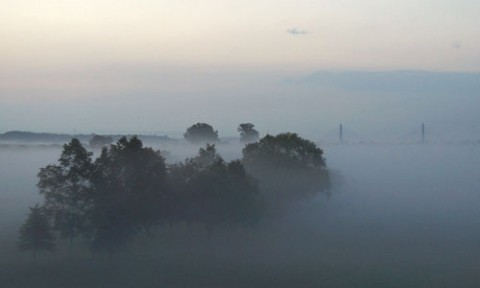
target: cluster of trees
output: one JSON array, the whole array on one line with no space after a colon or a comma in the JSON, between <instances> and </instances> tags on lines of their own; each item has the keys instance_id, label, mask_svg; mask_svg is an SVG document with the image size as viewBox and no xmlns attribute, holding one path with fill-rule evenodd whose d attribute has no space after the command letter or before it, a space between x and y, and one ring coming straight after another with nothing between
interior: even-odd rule
<instances>
[{"instance_id":1,"label":"cluster of trees","mask_svg":"<svg viewBox=\"0 0 480 288\"><path fill-rule=\"evenodd\" d=\"M330 189L330 179L323 152L315 143L300 137L294 133L283 133L276 136L267 135L258 141L258 142L247 144L243 150L243 157L242 162L249 173L260 179L260 188L264 196L271 201L282 202L287 202L323 191L328 193Z\"/></svg>"},{"instance_id":2,"label":"cluster of trees","mask_svg":"<svg viewBox=\"0 0 480 288\"><path fill-rule=\"evenodd\" d=\"M18 245L20 250L32 250L33 261L35 264L37 252L41 250L53 251L55 249L54 236L51 229L48 219L43 211L44 209L37 204L33 207L30 208L30 212L26 221L20 229L20 233Z\"/></svg>"},{"instance_id":3,"label":"cluster of trees","mask_svg":"<svg viewBox=\"0 0 480 288\"><path fill-rule=\"evenodd\" d=\"M218 135L218 131L214 130L212 126L206 123L196 123L188 128L184 134L184 138L188 141L192 143L215 143L219 141ZM241 123L236 130L240 133L241 143L251 143L257 141L259 138L259 132L255 129L255 125L250 123Z\"/></svg>"},{"instance_id":4,"label":"cluster of trees","mask_svg":"<svg viewBox=\"0 0 480 288\"><path fill-rule=\"evenodd\" d=\"M89 146L92 148L101 148L105 146L110 145L113 141L113 140L112 136L106 135L105 136L101 135L97 135L95 134L89 141Z\"/></svg>"},{"instance_id":5,"label":"cluster of trees","mask_svg":"<svg viewBox=\"0 0 480 288\"><path fill-rule=\"evenodd\" d=\"M197 156L173 165L169 166L170 190L175 200L176 206L172 220L182 220L190 222L199 221L205 224L208 229L217 226L248 225L255 223L261 211L259 209L261 204L257 182L252 176L248 175L241 161L235 160L227 163L217 152L214 145L207 144L205 148L200 148Z\"/></svg>"},{"instance_id":6,"label":"cluster of trees","mask_svg":"<svg viewBox=\"0 0 480 288\"><path fill-rule=\"evenodd\" d=\"M328 174L322 151L311 142L291 133L274 136L267 135L258 142L247 144L243 151L243 159L227 162L216 152L215 145L208 144L200 149L196 156L168 166L160 153L144 145L137 137L127 138L123 137L114 144L103 148L100 155L95 160L77 138L65 145L56 165L49 165L41 169L38 175L38 188L44 199L43 205L33 207L25 223L20 229L19 247L27 251L50 250L54 248L53 233L71 242L78 237L84 237L90 244L93 250L114 252L140 233L147 232L159 225L178 222L201 223L208 229L253 224L259 220L271 200L300 198L310 193L329 190Z\"/></svg>"},{"instance_id":7,"label":"cluster of trees","mask_svg":"<svg viewBox=\"0 0 480 288\"><path fill-rule=\"evenodd\" d=\"M215 143L219 141L218 135L218 131L214 130L212 126L206 123L197 123L188 128L184 134L184 138L188 141L192 143Z\"/></svg>"}]
</instances>

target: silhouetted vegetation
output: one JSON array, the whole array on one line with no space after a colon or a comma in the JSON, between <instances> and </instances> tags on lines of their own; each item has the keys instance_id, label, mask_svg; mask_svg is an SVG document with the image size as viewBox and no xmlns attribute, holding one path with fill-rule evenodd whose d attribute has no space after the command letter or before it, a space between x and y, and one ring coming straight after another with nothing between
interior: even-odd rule
<instances>
[{"instance_id":1,"label":"silhouetted vegetation","mask_svg":"<svg viewBox=\"0 0 480 288\"><path fill-rule=\"evenodd\" d=\"M136 136L129 139L122 137L117 143L108 148L104 148L95 163L95 169L92 180L93 186L93 205L91 215L92 219L91 230L93 242L93 248L97 250L107 250L111 252L122 246L140 231L147 231L156 224L162 218L164 202L167 198L166 183L166 168L164 159L158 151L144 147L141 141Z\"/></svg>"},{"instance_id":2,"label":"silhouetted vegetation","mask_svg":"<svg viewBox=\"0 0 480 288\"><path fill-rule=\"evenodd\" d=\"M93 174L93 164L91 159L92 153L87 151L82 145L79 140L74 138L70 143L65 144L57 165L49 165L40 169L38 176L39 180L37 184L40 194L43 194L45 200L44 204L44 208L50 219L55 230L59 232L62 237L70 240L70 242L77 236L83 233L86 233L89 228L89 213L93 204L91 179Z\"/></svg>"},{"instance_id":3,"label":"silhouetted vegetation","mask_svg":"<svg viewBox=\"0 0 480 288\"><path fill-rule=\"evenodd\" d=\"M51 251L55 249L54 237L51 231L48 219L44 212L44 209L36 205L30 208L30 212L25 222L21 227L19 231L19 235L18 246L20 250L28 250L32 251L33 262L35 262L37 253L42 250Z\"/></svg>"},{"instance_id":4,"label":"silhouetted vegetation","mask_svg":"<svg viewBox=\"0 0 480 288\"><path fill-rule=\"evenodd\" d=\"M93 148L101 148L107 145L109 145L113 142L113 138L110 136L94 135L90 140L89 142L89 146Z\"/></svg>"},{"instance_id":5,"label":"silhouetted vegetation","mask_svg":"<svg viewBox=\"0 0 480 288\"><path fill-rule=\"evenodd\" d=\"M45 133L39 133L24 131L8 131L0 135L0 140L5 141L33 142L62 142L69 141L73 136L65 134Z\"/></svg>"},{"instance_id":6,"label":"silhouetted vegetation","mask_svg":"<svg viewBox=\"0 0 480 288\"><path fill-rule=\"evenodd\" d=\"M92 153L87 151L78 139L73 139L65 145L56 165L49 165L40 169L37 186L44 197L44 205L40 208L46 224L51 224L54 231L71 243L76 237L83 237L94 251L105 251L111 254L120 249L141 233L149 235L152 230L166 223L170 225L182 222L202 225L209 231L218 228L249 226L259 222L268 201L286 196L290 199L300 198L309 193L324 191L328 188L328 175L322 151L311 142L288 132L274 137L268 135L256 143L249 144L243 149L244 159L227 162L217 153L215 145L209 144L199 149L197 156L167 166L161 153L143 145L142 141L135 136L130 138L122 137L116 143L103 148L97 159L92 160ZM244 129L253 129L253 125L246 125Z\"/></svg>"},{"instance_id":7,"label":"silhouetted vegetation","mask_svg":"<svg viewBox=\"0 0 480 288\"><path fill-rule=\"evenodd\" d=\"M81 143L88 143L96 136L105 137L106 141L110 138L113 140L108 143L109 144L119 139L125 135L113 134L109 135L75 134L68 134L46 133L41 133L25 131L9 131L4 133L0 133L0 142L6 142L4 143L0 143L0 145L11 144L33 143L46 145L47 144L56 144L68 142L73 138L79 139ZM178 141L165 135L164 136L158 135L138 135L138 138L149 143L174 143Z\"/></svg>"},{"instance_id":8,"label":"silhouetted vegetation","mask_svg":"<svg viewBox=\"0 0 480 288\"><path fill-rule=\"evenodd\" d=\"M203 222L209 229L218 226L230 226L240 224L247 225L255 222L259 214L260 203L258 197L259 192L255 180L246 174L243 164L238 160L227 163L216 152L215 145L208 145L204 148L200 148L198 155L181 163L170 166L171 185L175 199L176 218L191 222Z\"/></svg>"},{"instance_id":9,"label":"silhouetted vegetation","mask_svg":"<svg viewBox=\"0 0 480 288\"><path fill-rule=\"evenodd\" d=\"M218 136L218 131L214 130L212 126L206 123L197 123L188 128L184 134L184 138L188 141L192 143L209 143L211 144L219 141Z\"/></svg>"},{"instance_id":10,"label":"silhouetted vegetation","mask_svg":"<svg viewBox=\"0 0 480 288\"><path fill-rule=\"evenodd\" d=\"M285 133L275 136L267 135L255 143L248 144L243 150L243 162L248 172L259 180L261 190L268 199L273 200L288 201L302 198L320 192L328 192L330 185L328 172L322 150L316 146L313 142L302 138L294 133Z\"/></svg>"},{"instance_id":11,"label":"silhouetted vegetation","mask_svg":"<svg viewBox=\"0 0 480 288\"><path fill-rule=\"evenodd\" d=\"M245 143L249 143L257 141L259 137L259 133L255 128L254 130L255 125L250 123L241 123L237 129L237 130L240 134L241 140L241 142Z\"/></svg>"}]
</instances>

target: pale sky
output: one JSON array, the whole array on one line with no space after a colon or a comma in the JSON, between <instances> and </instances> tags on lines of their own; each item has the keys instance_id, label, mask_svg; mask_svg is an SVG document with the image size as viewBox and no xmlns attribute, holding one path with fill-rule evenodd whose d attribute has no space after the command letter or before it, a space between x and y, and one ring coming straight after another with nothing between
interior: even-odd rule
<instances>
[{"instance_id":1,"label":"pale sky","mask_svg":"<svg viewBox=\"0 0 480 288\"><path fill-rule=\"evenodd\" d=\"M93 0L74 1L56 0L29 1L19 0L1 0L0 7L1 62L8 67L29 68L99 65L112 62L157 63L176 65L227 65L252 67L294 67L298 69L352 68L357 69L387 69L410 68L444 70L461 70L478 71L480 61L476 54L480 47L480 0L404 0L400 1L372 0L357 1L349 0L310 1L302 0L259 0L229 1L222 0L184 1L155 1L151 0L119 1ZM304 31L294 36L287 31Z\"/></svg>"},{"instance_id":2,"label":"pale sky","mask_svg":"<svg viewBox=\"0 0 480 288\"><path fill-rule=\"evenodd\" d=\"M230 114L210 118L208 107L201 113L192 113L195 105L187 108L185 114L179 113L177 121L160 117L152 109L152 104L178 109L200 98L208 102L220 99L226 109L230 109L228 97L242 102L242 93L263 97L275 90L271 85L293 77L302 77L319 70L365 70L369 71L406 70L453 71L480 72L480 0L365 0L361 1L345 0L312 1L302 0L246 0L242 1L210 0L157 1L149 0L86 0L78 1L56 0L0 0L0 125L0 132L15 129L71 132L74 128L87 133L99 127L83 118L99 120L103 117L97 104L112 112L121 111L127 115L142 112L148 119L130 126L112 120L99 129L106 131L157 131L181 130L180 126L192 121L221 121ZM67 121L51 115L59 110L76 120ZM91 116L79 116L77 111L92 108ZM155 127L147 125L148 121L159 121ZM27 113L32 119L19 115ZM232 124L241 119L231 119Z\"/></svg>"}]
</instances>

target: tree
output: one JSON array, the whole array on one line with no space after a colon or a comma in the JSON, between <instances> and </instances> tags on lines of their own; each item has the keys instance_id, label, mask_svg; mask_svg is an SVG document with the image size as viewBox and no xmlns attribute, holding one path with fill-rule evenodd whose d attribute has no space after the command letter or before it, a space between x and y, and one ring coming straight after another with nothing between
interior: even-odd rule
<instances>
[{"instance_id":1,"label":"tree","mask_svg":"<svg viewBox=\"0 0 480 288\"><path fill-rule=\"evenodd\" d=\"M209 229L218 226L231 226L241 224L245 225L254 223L258 219L260 204L258 187L256 181L246 173L242 163L238 160L226 163L221 156L216 153L215 145L207 144L205 148L200 148L197 157L188 159L183 163L170 166L171 186L175 193L176 219L203 223Z\"/></svg>"},{"instance_id":2,"label":"tree","mask_svg":"<svg viewBox=\"0 0 480 288\"><path fill-rule=\"evenodd\" d=\"M282 201L296 199L319 192L328 192L330 185L329 176L322 150L315 145L315 143L300 137L294 133L285 133L275 136L267 135L257 142L246 145L243 151L243 162L248 172L260 181L260 187L264 195L272 199Z\"/></svg>"},{"instance_id":3,"label":"tree","mask_svg":"<svg viewBox=\"0 0 480 288\"><path fill-rule=\"evenodd\" d=\"M83 233L86 233L89 228L89 215L92 205L92 187L91 183L93 168L91 157L92 153L87 151L82 145L79 140L74 138L70 143L64 145L62 153L58 161L60 165L49 165L40 169L38 176L39 180L37 184L41 194L45 196L45 213L49 216L52 221L54 229L59 231L62 237L67 238L72 243L73 238Z\"/></svg>"},{"instance_id":4,"label":"tree","mask_svg":"<svg viewBox=\"0 0 480 288\"><path fill-rule=\"evenodd\" d=\"M37 253L42 250L51 251L55 249L54 237L51 230L48 220L42 208L37 205L30 208L30 212L24 224L21 226L19 231L18 248L23 251L28 250L32 250L33 261L35 264Z\"/></svg>"},{"instance_id":5,"label":"tree","mask_svg":"<svg viewBox=\"0 0 480 288\"><path fill-rule=\"evenodd\" d=\"M188 128L184 134L184 138L188 141L192 143L215 143L219 141L218 136L218 131L215 131L212 126L206 123L197 123Z\"/></svg>"},{"instance_id":6,"label":"tree","mask_svg":"<svg viewBox=\"0 0 480 288\"><path fill-rule=\"evenodd\" d=\"M104 148L95 163L94 184L93 235L93 247L98 250L108 250L112 252L123 245L141 230L148 230L165 217L165 201L169 197L166 185L166 168L164 159L159 152L149 148L143 147L143 143L135 136L129 139L123 137L108 148Z\"/></svg>"},{"instance_id":7,"label":"tree","mask_svg":"<svg viewBox=\"0 0 480 288\"><path fill-rule=\"evenodd\" d=\"M95 135L90 139L89 144L89 146L93 148L99 148L109 145L113 142L113 138L110 136Z\"/></svg>"},{"instance_id":8,"label":"tree","mask_svg":"<svg viewBox=\"0 0 480 288\"><path fill-rule=\"evenodd\" d=\"M249 143L257 141L259 137L259 133L255 128L254 130L254 125L250 123L241 123L237 129L238 132L240 132L241 142L245 143Z\"/></svg>"}]
</instances>

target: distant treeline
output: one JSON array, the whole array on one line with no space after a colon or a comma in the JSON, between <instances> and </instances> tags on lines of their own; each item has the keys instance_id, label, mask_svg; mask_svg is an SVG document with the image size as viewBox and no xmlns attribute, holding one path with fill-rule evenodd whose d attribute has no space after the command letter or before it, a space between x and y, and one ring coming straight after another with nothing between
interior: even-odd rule
<instances>
[{"instance_id":1,"label":"distant treeline","mask_svg":"<svg viewBox=\"0 0 480 288\"><path fill-rule=\"evenodd\" d=\"M69 141L73 138L77 139L84 143L88 143L96 134L77 134L73 135L69 134L45 133L40 133L24 131L8 131L0 135L0 141L9 142L22 142L57 143L65 143ZM146 135L138 135L138 139L139 138L146 142L155 142L176 141L168 136ZM120 138L125 135L115 134L105 135L103 136L108 136L115 140L121 139Z\"/></svg>"},{"instance_id":2,"label":"distant treeline","mask_svg":"<svg viewBox=\"0 0 480 288\"><path fill-rule=\"evenodd\" d=\"M77 134L73 135L67 134L45 133L39 133L24 131L10 131L0 135L0 141L18 143L26 143L31 142L35 143L52 144L64 143L70 141L73 137L83 143L87 143L93 148L100 148L120 139L125 136L130 137L134 135L106 134ZM200 143L217 143L221 142L218 136L218 131L214 130L212 126L206 123L197 123L187 128L184 134L184 139L191 143L199 144ZM241 142L246 143L257 141L259 137L259 132L255 129L255 125L248 123L241 123L237 129L240 135ZM178 139L171 138L167 136L149 135L136 135L134 136L144 142L153 143L178 142Z\"/></svg>"},{"instance_id":3,"label":"distant treeline","mask_svg":"<svg viewBox=\"0 0 480 288\"><path fill-rule=\"evenodd\" d=\"M156 227L181 222L201 224L208 230L219 228L254 225L269 211L282 208L292 201L322 192L328 193L330 186L329 176L322 150L312 142L292 133L285 133L275 136L268 135L244 147L242 159L227 162L216 152L215 145L207 144L199 150L196 156L168 166L161 153L143 145L138 137L122 137L114 144L104 147L96 159L92 158L92 153L85 149L79 139L74 138L64 146L58 162L40 169L37 186L44 199L43 203L31 208L31 212L20 231L19 247L23 250L37 251L54 249L54 238L58 237L70 240L80 237L85 239L93 250L114 252L124 246L139 233L147 233Z\"/></svg>"}]
</instances>

